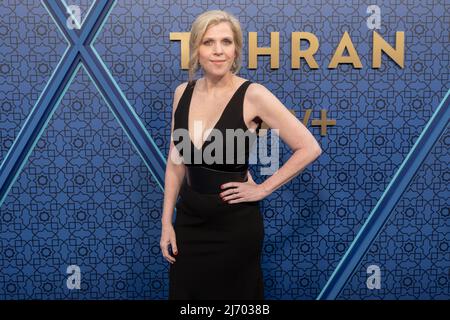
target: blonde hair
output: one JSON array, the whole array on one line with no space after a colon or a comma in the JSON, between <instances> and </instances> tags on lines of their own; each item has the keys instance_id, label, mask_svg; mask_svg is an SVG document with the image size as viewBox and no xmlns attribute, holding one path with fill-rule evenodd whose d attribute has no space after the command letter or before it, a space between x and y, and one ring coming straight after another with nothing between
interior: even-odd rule
<instances>
[{"instance_id":1,"label":"blonde hair","mask_svg":"<svg viewBox=\"0 0 450 320\"><path fill-rule=\"evenodd\" d=\"M228 22L232 31L236 49L236 57L230 70L234 75L240 70L242 62L242 57L243 37L241 27L239 21L231 14L225 11L219 10L212 10L203 13L196 18L191 27L189 44L190 54L188 68L189 66L189 82L193 80L196 73L200 68L198 56L198 49L205 33L207 32L208 27L216 25L222 22Z\"/></svg>"}]
</instances>

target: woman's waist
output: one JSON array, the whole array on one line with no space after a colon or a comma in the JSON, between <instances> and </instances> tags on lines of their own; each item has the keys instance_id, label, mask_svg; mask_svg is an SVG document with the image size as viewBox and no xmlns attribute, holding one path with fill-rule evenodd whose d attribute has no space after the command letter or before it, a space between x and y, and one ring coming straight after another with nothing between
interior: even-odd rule
<instances>
[{"instance_id":1,"label":"woman's waist","mask_svg":"<svg viewBox=\"0 0 450 320\"><path fill-rule=\"evenodd\" d=\"M196 191L200 193L213 194L217 194L223 191L221 188L222 185L229 182L244 182L248 180L248 167L244 167L237 171L233 171L221 170L213 168L203 166L199 165L187 165L186 168L185 183L190 187Z\"/></svg>"}]
</instances>

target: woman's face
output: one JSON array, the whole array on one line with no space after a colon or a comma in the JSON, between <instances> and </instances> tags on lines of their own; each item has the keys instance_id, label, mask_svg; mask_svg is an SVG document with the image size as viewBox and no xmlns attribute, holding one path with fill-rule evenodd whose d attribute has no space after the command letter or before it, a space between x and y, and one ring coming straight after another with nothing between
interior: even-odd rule
<instances>
[{"instance_id":1,"label":"woman's face","mask_svg":"<svg viewBox=\"0 0 450 320\"><path fill-rule=\"evenodd\" d=\"M228 22L222 22L220 23L209 27L205 33L198 49L198 55L199 61L205 73L207 73L218 76L222 76L229 72L235 59L235 52L236 48L234 42L233 33Z\"/></svg>"}]
</instances>

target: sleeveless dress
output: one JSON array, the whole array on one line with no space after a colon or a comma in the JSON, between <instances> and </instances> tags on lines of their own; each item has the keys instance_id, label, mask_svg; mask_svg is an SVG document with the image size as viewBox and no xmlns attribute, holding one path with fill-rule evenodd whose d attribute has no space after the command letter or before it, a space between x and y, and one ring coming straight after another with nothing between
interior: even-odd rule
<instances>
[{"instance_id":1,"label":"sleeveless dress","mask_svg":"<svg viewBox=\"0 0 450 320\"><path fill-rule=\"evenodd\" d=\"M198 299L203 300L244 299L257 300L264 299L263 280L261 265L261 255L264 236L263 216L260 211L260 201L234 203L230 204L221 200L219 193L201 193L191 188L185 179L180 189L179 198L176 204L176 214L174 225L178 250L175 264L170 264L169 275L169 299ZM237 129L248 130L243 118L243 104L245 92L252 81L246 80L236 91L224 110L214 128L219 130L225 138L225 129ZM189 82L180 100L174 115L174 130L179 128L188 129L188 120L190 104L196 80ZM237 157L234 158L235 162L231 164L227 162L208 164L201 162L200 166L211 169L213 176L215 170L230 172L248 170L248 159L252 144L251 139L243 145L237 145L236 148L245 148L245 163L237 163ZM197 149L189 138L192 149L191 154L183 154L184 150L178 147L179 140L174 139L174 145L184 159L193 159L193 153L202 151L212 140L206 139L201 149ZM259 122L254 137L256 139L262 120L255 118ZM185 163L186 169L199 164Z\"/></svg>"}]
</instances>

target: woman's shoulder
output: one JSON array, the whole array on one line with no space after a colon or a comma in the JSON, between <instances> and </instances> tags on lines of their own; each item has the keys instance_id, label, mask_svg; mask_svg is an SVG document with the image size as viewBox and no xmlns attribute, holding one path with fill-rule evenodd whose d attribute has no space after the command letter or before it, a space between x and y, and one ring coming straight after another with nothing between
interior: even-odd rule
<instances>
[{"instance_id":1,"label":"woman's shoulder","mask_svg":"<svg viewBox=\"0 0 450 320\"><path fill-rule=\"evenodd\" d=\"M191 85L193 84L195 80L191 81L187 81L180 84L175 88L174 97L175 95L175 100L178 100L182 95L186 89L189 84Z\"/></svg>"},{"instance_id":2,"label":"woman's shoulder","mask_svg":"<svg viewBox=\"0 0 450 320\"><path fill-rule=\"evenodd\" d=\"M175 95L182 93L186 88L189 83L190 82L184 82L180 84L176 87L175 91Z\"/></svg>"},{"instance_id":3,"label":"woman's shoulder","mask_svg":"<svg viewBox=\"0 0 450 320\"><path fill-rule=\"evenodd\" d=\"M263 85L250 79L242 78L243 77L238 77L242 84L246 82L250 82L250 83L247 88L246 92L246 96L251 99L256 98L262 94L263 94L269 90Z\"/></svg>"},{"instance_id":4,"label":"woman's shoulder","mask_svg":"<svg viewBox=\"0 0 450 320\"><path fill-rule=\"evenodd\" d=\"M249 100L254 101L255 101L262 98L260 97L266 96L269 91L264 85L250 80L250 84L247 89L246 95Z\"/></svg>"},{"instance_id":5,"label":"woman's shoulder","mask_svg":"<svg viewBox=\"0 0 450 320\"><path fill-rule=\"evenodd\" d=\"M184 82L180 84L175 88L175 89L173 97L173 112L175 112L177 108L183 94L188 84L188 82Z\"/></svg>"}]
</instances>

